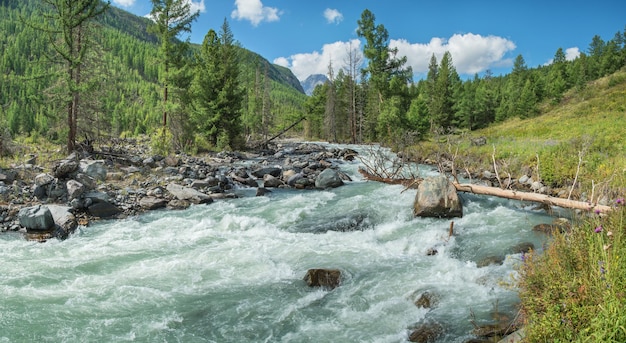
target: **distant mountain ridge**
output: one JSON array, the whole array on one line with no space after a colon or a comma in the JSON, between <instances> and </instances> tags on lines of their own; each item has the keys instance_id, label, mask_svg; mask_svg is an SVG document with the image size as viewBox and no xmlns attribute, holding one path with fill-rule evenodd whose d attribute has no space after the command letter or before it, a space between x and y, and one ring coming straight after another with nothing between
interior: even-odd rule
<instances>
[{"instance_id":1,"label":"distant mountain ridge","mask_svg":"<svg viewBox=\"0 0 626 343\"><path fill-rule=\"evenodd\" d=\"M312 95L314 90L317 85L321 85L329 81L327 77L325 75L321 74L313 74L309 76L304 80L305 81L300 82L305 94L309 96L311 96Z\"/></svg>"}]
</instances>

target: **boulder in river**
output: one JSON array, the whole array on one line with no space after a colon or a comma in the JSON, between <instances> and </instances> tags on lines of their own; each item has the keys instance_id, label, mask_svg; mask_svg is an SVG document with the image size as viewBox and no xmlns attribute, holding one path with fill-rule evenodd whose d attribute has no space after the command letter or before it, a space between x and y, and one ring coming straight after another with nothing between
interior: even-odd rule
<instances>
[{"instance_id":1,"label":"boulder in river","mask_svg":"<svg viewBox=\"0 0 626 343\"><path fill-rule=\"evenodd\" d=\"M323 287L327 288L332 289L336 288L339 284L341 279L341 271L337 269L309 269L305 275L304 280L309 287Z\"/></svg>"},{"instance_id":2,"label":"boulder in river","mask_svg":"<svg viewBox=\"0 0 626 343\"><path fill-rule=\"evenodd\" d=\"M409 336L409 342L428 343L433 343L439 339L444 333L444 329L442 325L435 321L427 321L420 324Z\"/></svg>"},{"instance_id":3,"label":"boulder in river","mask_svg":"<svg viewBox=\"0 0 626 343\"><path fill-rule=\"evenodd\" d=\"M436 217L443 218L462 217L463 213L462 204L455 187L443 174L439 176L425 178L420 184L418 188L414 203L414 215L421 217Z\"/></svg>"},{"instance_id":4,"label":"boulder in river","mask_svg":"<svg viewBox=\"0 0 626 343\"><path fill-rule=\"evenodd\" d=\"M342 179L340 173L333 169L327 168L320 173L317 177L315 181L315 187L320 189L335 188L340 186L344 184Z\"/></svg>"},{"instance_id":5,"label":"boulder in river","mask_svg":"<svg viewBox=\"0 0 626 343\"><path fill-rule=\"evenodd\" d=\"M21 208L18 214L20 225L28 230L48 230L54 227L55 222L50 209L46 206L40 205L36 205L36 206Z\"/></svg>"}]
</instances>

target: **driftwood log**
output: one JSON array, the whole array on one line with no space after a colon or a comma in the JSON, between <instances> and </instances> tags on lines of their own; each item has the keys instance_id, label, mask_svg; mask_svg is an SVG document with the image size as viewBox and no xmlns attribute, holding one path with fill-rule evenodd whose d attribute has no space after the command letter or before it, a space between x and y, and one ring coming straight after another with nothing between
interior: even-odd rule
<instances>
[{"instance_id":1,"label":"driftwood log","mask_svg":"<svg viewBox=\"0 0 626 343\"><path fill-rule=\"evenodd\" d=\"M483 195L487 195L516 200L536 202L559 207L574 209L587 210L603 212L607 212L611 210L610 206L595 204L595 205L585 202L559 198L546 195L545 194L507 190L495 187L484 186L478 185L453 183L457 191Z\"/></svg>"},{"instance_id":2,"label":"driftwood log","mask_svg":"<svg viewBox=\"0 0 626 343\"><path fill-rule=\"evenodd\" d=\"M470 184L463 184L452 182L458 192L463 192L481 195L486 195L515 200L526 201L541 203L552 206L556 206L566 208L592 211L596 211L604 213L611 210L610 206L595 204L590 204L587 202L578 201L553 197L544 194L518 191L503 189L497 187L493 187ZM359 172L368 180L390 184L401 184L408 188L416 188L421 180L417 179L386 178L374 175L360 168Z\"/></svg>"}]
</instances>

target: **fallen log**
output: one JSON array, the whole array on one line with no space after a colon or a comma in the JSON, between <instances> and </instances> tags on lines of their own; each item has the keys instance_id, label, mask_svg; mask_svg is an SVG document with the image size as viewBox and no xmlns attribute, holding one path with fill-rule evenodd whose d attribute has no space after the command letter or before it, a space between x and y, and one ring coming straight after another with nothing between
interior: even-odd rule
<instances>
[{"instance_id":1,"label":"fallen log","mask_svg":"<svg viewBox=\"0 0 626 343\"><path fill-rule=\"evenodd\" d=\"M457 191L483 195L487 195L516 200L536 202L559 207L592 211L607 212L611 210L610 206L595 204L595 205L585 202L553 197L543 194L517 191L493 187L470 184L465 184L453 183Z\"/></svg>"}]
</instances>

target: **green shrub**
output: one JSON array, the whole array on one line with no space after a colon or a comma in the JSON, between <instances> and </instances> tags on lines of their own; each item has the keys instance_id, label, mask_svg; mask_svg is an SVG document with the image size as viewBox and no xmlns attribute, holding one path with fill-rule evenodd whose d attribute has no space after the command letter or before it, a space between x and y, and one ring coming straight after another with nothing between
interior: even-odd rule
<instances>
[{"instance_id":1,"label":"green shrub","mask_svg":"<svg viewBox=\"0 0 626 343\"><path fill-rule=\"evenodd\" d=\"M618 198L614 209L606 215L594 214L578 220L578 224L568 233L556 234L542 254L532 253L524 257L524 263L520 269L520 295L522 310L525 317L525 326L526 338L528 342L626 342L626 317L622 312L626 305L626 264L624 260L626 256L626 209L623 198Z\"/></svg>"}]
</instances>

